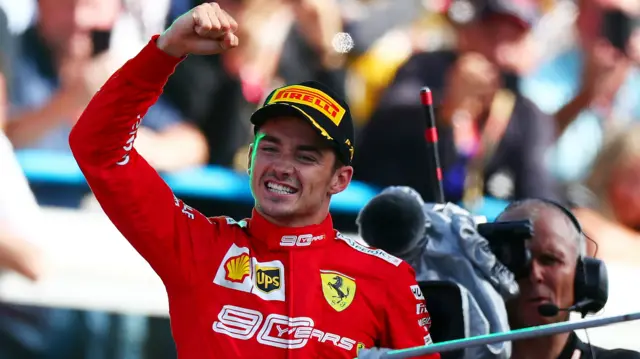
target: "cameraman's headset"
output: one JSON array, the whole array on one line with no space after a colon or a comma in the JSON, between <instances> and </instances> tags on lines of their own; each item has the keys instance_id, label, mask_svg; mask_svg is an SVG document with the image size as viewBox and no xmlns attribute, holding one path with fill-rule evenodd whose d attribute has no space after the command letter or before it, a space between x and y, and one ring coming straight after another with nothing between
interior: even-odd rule
<instances>
[{"instance_id":1,"label":"cameraman's headset","mask_svg":"<svg viewBox=\"0 0 640 359\"><path fill-rule=\"evenodd\" d=\"M575 311L581 313L583 317L589 313L596 313L603 309L608 299L608 277L606 267L604 262L598 259L586 256L580 253L576 265L576 272L574 282L574 305L569 308L558 308L561 310ZM575 227L581 237L581 241L585 244L587 239L591 240L584 232L578 220L570 210L557 202L548 199L538 198L530 198L552 206L558 209L568 217ZM519 206L523 201L517 201L511 203L505 210Z\"/></svg>"}]
</instances>

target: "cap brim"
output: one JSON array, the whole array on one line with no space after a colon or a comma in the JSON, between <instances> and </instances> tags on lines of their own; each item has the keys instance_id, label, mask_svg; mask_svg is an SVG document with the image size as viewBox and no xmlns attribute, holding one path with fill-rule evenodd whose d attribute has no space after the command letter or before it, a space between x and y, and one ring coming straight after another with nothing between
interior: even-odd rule
<instances>
[{"instance_id":1,"label":"cap brim","mask_svg":"<svg viewBox=\"0 0 640 359\"><path fill-rule=\"evenodd\" d=\"M307 119L307 114L302 111L301 109L293 107L287 104L280 103L276 103L262 107L252 114L250 119L252 124L259 128L265 122L269 119L276 117L287 116L291 116L298 117L303 119Z\"/></svg>"}]
</instances>

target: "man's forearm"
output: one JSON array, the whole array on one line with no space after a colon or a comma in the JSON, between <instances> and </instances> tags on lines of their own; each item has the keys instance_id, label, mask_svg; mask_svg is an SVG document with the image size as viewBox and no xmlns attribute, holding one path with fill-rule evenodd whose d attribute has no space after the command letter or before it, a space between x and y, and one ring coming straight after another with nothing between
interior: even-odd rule
<instances>
[{"instance_id":1,"label":"man's forearm","mask_svg":"<svg viewBox=\"0 0 640 359\"><path fill-rule=\"evenodd\" d=\"M9 118L6 125L6 134L16 148L28 146L37 141L51 130L57 127L65 121L71 121L70 114L69 106L61 96L56 95L44 106L40 108L23 112Z\"/></svg>"},{"instance_id":2,"label":"man's forearm","mask_svg":"<svg viewBox=\"0 0 640 359\"><path fill-rule=\"evenodd\" d=\"M41 275L40 262L39 258L40 254L38 249L30 243L19 237L11 232L4 226L0 225L0 270L5 269L13 271L22 275L32 280L36 280Z\"/></svg>"},{"instance_id":3,"label":"man's forearm","mask_svg":"<svg viewBox=\"0 0 640 359\"><path fill-rule=\"evenodd\" d=\"M560 137L564 132L569 125L573 122L582 111L590 105L591 95L586 91L580 91L572 100L563 107L555 114L556 128L557 128L556 137Z\"/></svg>"}]
</instances>

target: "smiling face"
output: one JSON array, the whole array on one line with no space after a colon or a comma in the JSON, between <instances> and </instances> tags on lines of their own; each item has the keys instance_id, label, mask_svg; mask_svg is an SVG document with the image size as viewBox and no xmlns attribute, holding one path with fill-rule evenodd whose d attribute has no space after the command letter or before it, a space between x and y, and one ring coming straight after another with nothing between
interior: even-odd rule
<instances>
[{"instance_id":1,"label":"smiling face","mask_svg":"<svg viewBox=\"0 0 640 359\"><path fill-rule=\"evenodd\" d=\"M533 205L529 207L517 208L500 220L515 220L531 218L534 224L534 236L528 243L532 256L532 264L529 276L518 281L520 289L520 295L507 303L507 307L510 323L514 329L522 328L564 321L568 319L568 312L560 312L556 317L543 317L538 312L538 308L541 304L548 303L554 304L560 308L566 308L574 304L574 281L579 250L578 233L569 219L558 210L541 205Z\"/></svg>"},{"instance_id":2,"label":"smiling face","mask_svg":"<svg viewBox=\"0 0 640 359\"><path fill-rule=\"evenodd\" d=\"M294 117L283 116L270 119L261 126L249 154L249 168L252 193L255 199L256 210L272 222L284 226L297 227L320 223L325 219L328 213L330 197L346 189L351 179L353 172L352 167L336 165L336 156L328 141L323 138L304 120Z\"/></svg>"}]
</instances>

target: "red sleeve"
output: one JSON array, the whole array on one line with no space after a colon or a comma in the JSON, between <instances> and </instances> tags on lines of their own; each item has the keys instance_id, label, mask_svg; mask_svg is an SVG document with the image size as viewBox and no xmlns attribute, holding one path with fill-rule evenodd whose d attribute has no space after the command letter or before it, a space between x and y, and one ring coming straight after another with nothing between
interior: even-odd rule
<instances>
[{"instance_id":1,"label":"red sleeve","mask_svg":"<svg viewBox=\"0 0 640 359\"><path fill-rule=\"evenodd\" d=\"M403 262L398 268L398 273L394 275L388 286L387 302L384 309L385 315L385 327L380 347L395 349L402 349L432 344L429 330L431 322L424 297L416 281L414 271L408 264ZM440 355L438 353L419 357L425 359L439 359Z\"/></svg>"},{"instance_id":2,"label":"red sleeve","mask_svg":"<svg viewBox=\"0 0 640 359\"><path fill-rule=\"evenodd\" d=\"M198 270L198 254L212 252L221 223L207 218L177 199L168 186L133 146L137 128L150 106L156 102L168 78L179 63L180 59L169 56L155 46L156 35L137 56L130 60L110 78L95 95L72 130L69 140L72 152L89 185L106 214L122 234L146 260L167 286L188 284Z\"/></svg>"}]
</instances>

